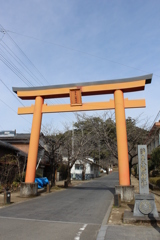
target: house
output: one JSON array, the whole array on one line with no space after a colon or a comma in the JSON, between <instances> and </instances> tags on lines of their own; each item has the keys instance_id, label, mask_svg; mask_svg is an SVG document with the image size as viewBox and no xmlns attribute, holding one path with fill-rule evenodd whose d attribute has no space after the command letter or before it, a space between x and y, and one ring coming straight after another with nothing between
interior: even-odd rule
<instances>
[{"instance_id":1,"label":"house","mask_svg":"<svg viewBox=\"0 0 160 240\"><path fill-rule=\"evenodd\" d=\"M17 152L23 152L25 155L26 162L25 163L25 171L26 169L26 164L28 155L30 138L30 133L16 133L16 129L15 131L0 131L0 141L9 146L8 153L13 151L11 150L13 149L17 149ZM39 177L43 177L44 176L50 178L49 176L51 171L51 158L50 154L51 150L51 144L49 143L47 138L41 133L40 135L38 153L37 160L36 173ZM54 144L53 141L52 144Z\"/></svg>"},{"instance_id":2,"label":"house","mask_svg":"<svg viewBox=\"0 0 160 240\"><path fill-rule=\"evenodd\" d=\"M84 160L77 160L71 169L71 178L74 179L78 180L95 178L99 176L99 170L100 166L96 163L95 163L93 159L88 157Z\"/></svg>"},{"instance_id":3,"label":"house","mask_svg":"<svg viewBox=\"0 0 160 240\"><path fill-rule=\"evenodd\" d=\"M20 156L26 158L27 158L27 154L19 149L6 142L0 141L0 158L4 156L5 155L12 154L10 155Z\"/></svg>"},{"instance_id":4,"label":"house","mask_svg":"<svg viewBox=\"0 0 160 240\"><path fill-rule=\"evenodd\" d=\"M29 146L30 137L30 133L18 133L17 135L16 130L12 131L0 131L0 140L4 142L8 143L22 151L28 154Z\"/></svg>"}]
</instances>

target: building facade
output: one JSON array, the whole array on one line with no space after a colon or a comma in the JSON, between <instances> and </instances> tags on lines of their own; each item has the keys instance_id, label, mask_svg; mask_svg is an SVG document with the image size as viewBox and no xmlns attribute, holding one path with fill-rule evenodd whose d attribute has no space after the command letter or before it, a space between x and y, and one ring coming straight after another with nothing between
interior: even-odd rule
<instances>
[{"instance_id":1,"label":"building facade","mask_svg":"<svg viewBox=\"0 0 160 240\"><path fill-rule=\"evenodd\" d=\"M77 180L86 180L94 178L99 177L100 171L99 173L99 168L100 168L98 164L94 163L94 160L91 158L87 158L84 160L77 160L71 169L71 178Z\"/></svg>"}]
</instances>

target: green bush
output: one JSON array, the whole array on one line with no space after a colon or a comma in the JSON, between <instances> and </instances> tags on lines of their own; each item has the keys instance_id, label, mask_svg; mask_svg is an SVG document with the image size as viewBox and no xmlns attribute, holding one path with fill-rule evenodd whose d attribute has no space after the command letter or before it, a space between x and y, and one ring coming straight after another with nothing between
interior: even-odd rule
<instances>
[{"instance_id":1,"label":"green bush","mask_svg":"<svg viewBox=\"0 0 160 240\"><path fill-rule=\"evenodd\" d=\"M18 187L20 183L19 182L15 182L15 180L12 184L13 189L14 188L17 188Z\"/></svg>"},{"instance_id":2,"label":"green bush","mask_svg":"<svg viewBox=\"0 0 160 240\"><path fill-rule=\"evenodd\" d=\"M149 178L149 181L150 183L160 187L160 177L152 177L154 178Z\"/></svg>"}]
</instances>

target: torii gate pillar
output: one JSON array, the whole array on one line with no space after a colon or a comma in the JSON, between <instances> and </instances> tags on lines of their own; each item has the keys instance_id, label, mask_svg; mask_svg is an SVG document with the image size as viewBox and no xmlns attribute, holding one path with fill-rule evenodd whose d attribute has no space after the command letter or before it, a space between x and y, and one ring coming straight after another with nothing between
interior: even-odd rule
<instances>
[{"instance_id":1,"label":"torii gate pillar","mask_svg":"<svg viewBox=\"0 0 160 240\"><path fill-rule=\"evenodd\" d=\"M130 185L130 177L128 169L129 169L128 149L127 137L126 124L125 113L124 102L124 98L122 90L116 90L114 93L115 109L116 125L117 139L118 157L119 175L119 184L123 186L126 185L126 186Z\"/></svg>"},{"instance_id":2,"label":"torii gate pillar","mask_svg":"<svg viewBox=\"0 0 160 240\"><path fill-rule=\"evenodd\" d=\"M38 96L37 96L35 100L35 106L33 116L31 133L29 147L28 157L26 173L25 180L26 183L34 183L35 179L35 172L37 161L38 150L39 142L40 131L41 127L42 111L42 106L44 101L42 97Z\"/></svg>"}]
</instances>

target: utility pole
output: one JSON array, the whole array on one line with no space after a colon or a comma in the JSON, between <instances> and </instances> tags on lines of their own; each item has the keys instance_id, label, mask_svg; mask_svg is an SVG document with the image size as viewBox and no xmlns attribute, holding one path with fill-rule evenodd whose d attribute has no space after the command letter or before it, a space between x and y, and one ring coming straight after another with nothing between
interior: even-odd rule
<instances>
[{"instance_id":1,"label":"utility pole","mask_svg":"<svg viewBox=\"0 0 160 240\"><path fill-rule=\"evenodd\" d=\"M72 123L72 158L74 155L74 123Z\"/></svg>"},{"instance_id":2,"label":"utility pole","mask_svg":"<svg viewBox=\"0 0 160 240\"><path fill-rule=\"evenodd\" d=\"M100 138L99 140L99 165L100 163Z\"/></svg>"}]
</instances>

